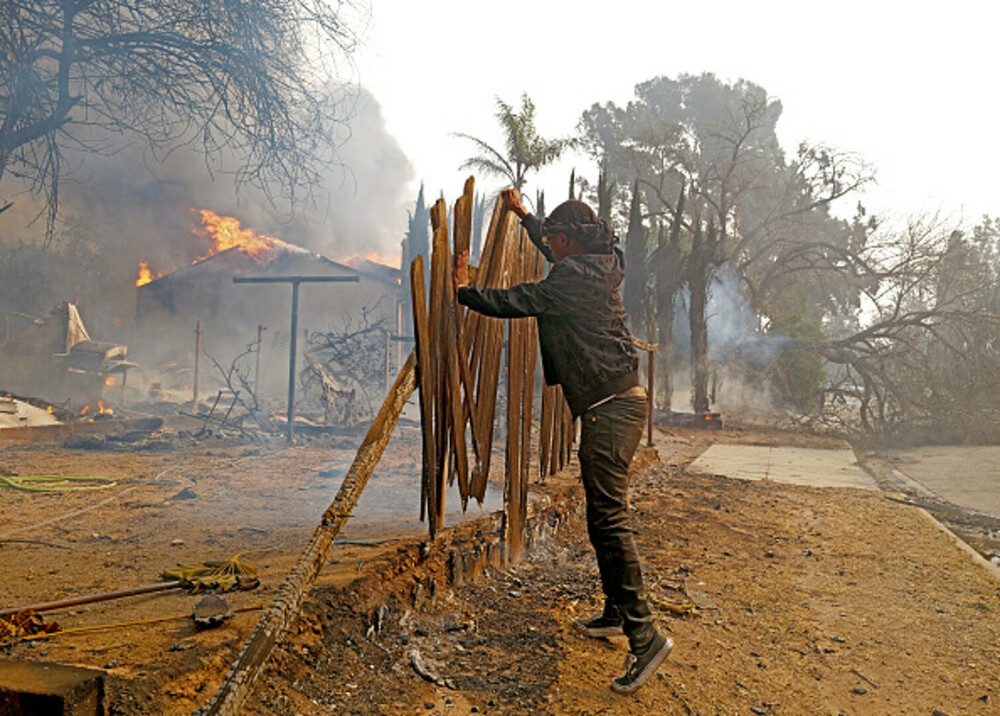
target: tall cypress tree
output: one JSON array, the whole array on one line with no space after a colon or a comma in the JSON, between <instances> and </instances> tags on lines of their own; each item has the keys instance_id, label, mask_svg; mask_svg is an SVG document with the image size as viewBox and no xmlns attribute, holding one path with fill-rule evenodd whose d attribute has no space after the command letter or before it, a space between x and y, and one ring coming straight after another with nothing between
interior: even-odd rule
<instances>
[{"instance_id":1,"label":"tall cypress tree","mask_svg":"<svg viewBox=\"0 0 1000 716\"><path fill-rule=\"evenodd\" d=\"M612 202L614 197L615 185L613 181L609 182L606 171L603 168L599 173L597 192L598 204L598 217L610 223L611 221Z\"/></svg>"},{"instance_id":2,"label":"tall cypress tree","mask_svg":"<svg viewBox=\"0 0 1000 716\"><path fill-rule=\"evenodd\" d=\"M410 259L420 255L424 256L425 269L429 266L430 249L429 228L430 222L429 211L425 203L423 182L421 184L414 210L409 215L407 235Z\"/></svg>"},{"instance_id":3,"label":"tall cypress tree","mask_svg":"<svg viewBox=\"0 0 1000 716\"><path fill-rule=\"evenodd\" d=\"M656 339L659 345L656 374L659 397L658 403L663 409L671 410L673 388L672 373L672 339L675 315L675 303L677 295L685 281L688 255L681 243L681 227L685 210L686 184L682 181L677 204L673 211L673 219L668 235L666 224L660 223L658 241L652 268L656 281L655 312L657 326Z\"/></svg>"},{"instance_id":4,"label":"tall cypress tree","mask_svg":"<svg viewBox=\"0 0 1000 716\"><path fill-rule=\"evenodd\" d=\"M404 244L406 249L403 253L405 264L401 266L402 276L402 284L407 308L406 315L406 323L407 333L411 336L413 331L410 280L410 263L416 256L420 255L424 256L425 286L429 284L430 248L429 232L430 216L424 200L424 186L422 181L413 212L408 212L408 227Z\"/></svg>"},{"instance_id":5,"label":"tall cypress tree","mask_svg":"<svg viewBox=\"0 0 1000 716\"><path fill-rule=\"evenodd\" d=\"M483 231L487 206L487 198L485 194L480 194L477 189L473 202L472 223L472 239L470 251L470 263L474 264L478 264L481 256L483 237Z\"/></svg>"},{"instance_id":6,"label":"tall cypress tree","mask_svg":"<svg viewBox=\"0 0 1000 716\"><path fill-rule=\"evenodd\" d=\"M645 310L646 243L641 210L641 195L637 178L633 188L625 250L624 305L630 319L632 330L642 336L646 335L644 324Z\"/></svg>"}]
</instances>

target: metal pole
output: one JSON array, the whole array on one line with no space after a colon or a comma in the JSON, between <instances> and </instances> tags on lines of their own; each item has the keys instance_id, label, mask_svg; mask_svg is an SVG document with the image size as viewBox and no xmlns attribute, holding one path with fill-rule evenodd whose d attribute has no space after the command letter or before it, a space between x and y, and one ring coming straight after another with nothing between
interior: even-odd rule
<instances>
[{"instance_id":1,"label":"metal pole","mask_svg":"<svg viewBox=\"0 0 1000 716\"><path fill-rule=\"evenodd\" d=\"M390 358L391 342L391 335L389 331L385 331L385 387L386 391L390 387L392 378L391 373L391 362Z\"/></svg>"},{"instance_id":2,"label":"metal pole","mask_svg":"<svg viewBox=\"0 0 1000 716\"><path fill-rule=\"evenodd\" d=\"M202 323L199 319L196 326L196 345L194 369L193 390L193 410L197 414L199 397L200 365L200 361L202 342Z\"/></svg>"},{"instance_id":3,"label":"metal pole","mask_svg":"<svg viewBox=\"0 0 1000 716\"><path fill-rule=\"evenodd\" d=\"M289 381L287 415L288 419L287 439L289 443L294 442L294 431L293 427L294 413L294 401L296 369L298 305L298 292L300 283L359 282L359 276L283 276L273 277L234 277L233 282L237 284L258 284L291 283L293 292L292 299L289 371Z\"/></svg>"},{"instance_id":4,"label":"metal pole","mask_svg":"<svg viewBox=\"0 0 1000 716\"><path fill-rule=\"evenodd\" d=\"M264 329L263 325L258 325L257 332L256 361L254 389L259 400L261 394L260 383L261 355L262 339L262 333Z\"/></svg>"},{"instance_id":5,"label":"metal pole","mask_svg":"<svg viewBox=\"0 0 1000 716\"><path fill-rule=\"evenodd\" d=\"M0 618L25 611L40 612L66 608L74 606L138 595L178 588L183 585L178 580L150 585L77 597L19 607L0 610Z\"/></svg>"},{"instance_id":6,"label":"metal pole","mask_svg":"<svg viewBox=\"0 0 1000 716\"><path fill-rule=\"evenodd\" d=\"M296 372L297 344L298 304L300 281L292 281L292 299L289 369L288 401L287 410L288 425L287 430L287 442L291 444L294 440L294 429L293 425L294 415L295 384Z\"/></svg>"},{"instance_id":7,"label":"metal pole","mask_svg":"<svg viewBox=\"0 0 1000 716\"><path fill-rule=\"evenodd\" d=\"M647 432L647 447L653 447L653 418L654 396L654 350L647 351L648 359L648 375L647 398L648 403Z\"/></svg>"}]
</instances>

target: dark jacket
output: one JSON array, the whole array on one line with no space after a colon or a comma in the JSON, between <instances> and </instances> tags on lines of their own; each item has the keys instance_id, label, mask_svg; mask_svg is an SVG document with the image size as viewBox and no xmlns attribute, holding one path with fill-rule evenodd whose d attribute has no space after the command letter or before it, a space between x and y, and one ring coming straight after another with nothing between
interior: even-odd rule
<instances>
[{"instance_id":1,"label":"dark jacket","mask_svg":"<svg viewBox=\"0 0 1000 716\"><path fill-rule=\"evenodd\" d=\"M568 256L553 264L547 277L538 283L525 283L506 289L462 287L458 292L458 302L485 315L502 318L536 317L545 379L548 385L561 384L574 418L595 403L638 384L638 354L626 325L626 316L621 299L620 288L624 273L624 261L620 250L614 249L612 253Z\"/></svg>"}]
</instances>

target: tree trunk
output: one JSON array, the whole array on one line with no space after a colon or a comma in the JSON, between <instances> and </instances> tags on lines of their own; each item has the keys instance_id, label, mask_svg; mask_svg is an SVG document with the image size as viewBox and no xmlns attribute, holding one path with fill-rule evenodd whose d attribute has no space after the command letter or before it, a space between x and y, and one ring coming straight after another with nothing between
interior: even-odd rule
<instances>
[{"instance_id":1,"label":"tree trunk","mask_svg":"<svg viewBox=\"0 0 1000 716\"><path fill-rule=\"evenodd\" d=\"M673 292L666 300L658 302L657 314L658 322L657 341L659 346L656 371L657 375L657 391L660 395L659 402L660 407L665 410L671 410L673 388L671 367L672 355L672 332L675 315Z\"/></svg>"},{"instance_id":2,"label":"tree trunk","mask_svg":"<svg viewBox=\"0 0 1000 716\"><path fill-rule=\"evenodd\" d=\"M691 338L691 363L693 390L692 406L696 413L707 412L709 408L708 393L707 330L706 314L708 279L706 268L700 261L692 273L690 284L690 309L689 313Z\"/></svg>"},{"instance_id":3,"label":"tree trunk","mask_svg":"<svg viewBox=\"0 0 1000 716\"><path fill-rule=\"evenodd\" d=\"M668 240L665 225L660 224L657 246L658 265L656 280L655 316L659 345L657 370L662 397L660 404L664 410L671 410L673 389L672 374L672 335L675 316L675 303L676 295L681 285L688 257L683 255L680 245L680 234L686 198L686 185L682 181Z\"/></svg>"}]
</instances>

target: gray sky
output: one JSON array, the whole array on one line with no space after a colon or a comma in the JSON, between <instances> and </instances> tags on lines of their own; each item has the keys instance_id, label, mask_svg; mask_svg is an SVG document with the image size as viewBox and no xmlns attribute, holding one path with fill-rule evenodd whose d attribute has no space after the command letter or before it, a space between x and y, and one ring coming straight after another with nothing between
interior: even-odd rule
<instances>
[{"instance_id":1,"label":"gray sky","mask_svg":"<svg viewBox=\"0 0 1000 716\"><path fill-rule=\"evenodd\" d=\"M457 167L473 148L450 134L459 130L500 144L493 116L495 95L513 103L526 90L535 102L540 131L551 137L573 133L582 111L594 102L628 102L635 84L656 76L712 71L725 80L744 78L760 85L784 104L778 135L789 152L804 138L861 154L876 168L879 186L870 191L865 203L880 213L897 217L937 211L950 220L970 222L984 213L1000 214L995 172L1000 163L1000 147L994 138L997 123L994 44L1000 25L1000 6L992 2L907 3L881 0L828 2L718 0L708 3L619 0L602 4L510 0L502 4L449 0L372 0L373 14L365 45L357 57L359 78L382 105L389 132L396 137L432 196L443 189L450 199L460 191L464 175ZM565 195L570 165L593 179L596 171L591 162L578 156L544 173L526 189L544 188L550 202Z\"/></svg>"}]
</instances>

